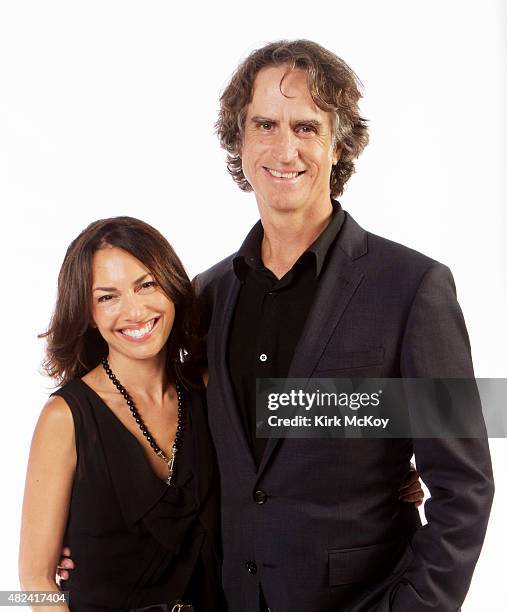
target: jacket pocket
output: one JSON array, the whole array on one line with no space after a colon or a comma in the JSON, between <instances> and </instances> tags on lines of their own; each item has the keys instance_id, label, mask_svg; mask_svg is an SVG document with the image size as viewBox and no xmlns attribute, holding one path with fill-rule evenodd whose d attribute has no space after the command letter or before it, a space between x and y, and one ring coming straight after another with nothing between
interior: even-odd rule
<instances>
[{"instance_id":1,"label":"jacket pocket","mask_svg":"<svg viewBox=\"0 0 507 612\"><path fill-rule=\"evenodd\" d=\"M371 366L382 365L384 360L384 350L383 346L359 351L335 353L329 350L325 351L316 367L315 373L319 372L348 370L358 368L363 368Z\"/></svg>"},{"instance_id":2,"label":"jacket pocket","mask_svg":"<svg viewBox=\"0 0 507 612\"><path fill-rule=\"evenodd\" d=\"M329 561L329 586L336 586L381 579L392 572L398 561L402 555L407 543L394 540L386 542L357 548L339 549L332 549L328 551Z\"/></svg>"}]
</instances>

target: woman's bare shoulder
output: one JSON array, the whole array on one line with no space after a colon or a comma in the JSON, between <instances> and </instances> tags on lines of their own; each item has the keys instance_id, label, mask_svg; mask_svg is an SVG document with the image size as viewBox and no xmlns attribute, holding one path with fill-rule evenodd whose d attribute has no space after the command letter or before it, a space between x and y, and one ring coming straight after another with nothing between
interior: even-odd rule
<instances>
[{"instance_id":1,"label":"woman's bare shoulder","mask_svg":"<svg viewBox=\"0 0 507 612\"><path fill-rule=\"evenodd\" d=\"M73 435L74 429L73 417L69 406L66 400L61 395L53 395L45 403L41 411L37 425L38 430L47 435L65 435L69 433Z\"/></svg>"}]
</instances>

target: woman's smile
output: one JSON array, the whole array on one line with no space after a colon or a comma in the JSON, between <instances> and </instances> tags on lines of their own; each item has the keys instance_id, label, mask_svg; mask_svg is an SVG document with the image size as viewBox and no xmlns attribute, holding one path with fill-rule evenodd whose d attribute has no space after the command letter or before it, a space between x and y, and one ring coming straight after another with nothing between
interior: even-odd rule
<instances>
[{"instance_id":1,"label":"woman's smile","mask_svg":"<svg viewBox=\"0 0 507 612\"><path fill-rule=\"evenodd\" d=\"M128 341L137 343L145 341L151 337L161 317L159 316L149 320L146 322L126 326L117 330L120 335Z\"/></svg>"}]
</instances>

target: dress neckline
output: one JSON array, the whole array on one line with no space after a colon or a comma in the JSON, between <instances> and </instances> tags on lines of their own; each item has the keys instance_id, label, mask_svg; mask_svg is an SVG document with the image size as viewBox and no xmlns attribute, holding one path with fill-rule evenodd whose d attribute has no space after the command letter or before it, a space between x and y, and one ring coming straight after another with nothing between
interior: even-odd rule
<instances>
[{"instance_id":1,"label":"dress neckline","mask_svg":"<svg viewBox=\"0 0 507 612\"><path fill-rule=\"evenodd\" d=\"M110 414L114 422L126 433L130 440L134 442L139 450L146 466L153 477L159 484L166 484L164 479L160 478L154 471L145 453L142 445L134 435L117 416L97 391L96 391L87 383L81 378L75 379L96 399L104 410L106 412ZM181 449L178 455L178 457L181 457ZM176 478L175 485L178 479L176 473Z\"/></svg>"}]
</instances>

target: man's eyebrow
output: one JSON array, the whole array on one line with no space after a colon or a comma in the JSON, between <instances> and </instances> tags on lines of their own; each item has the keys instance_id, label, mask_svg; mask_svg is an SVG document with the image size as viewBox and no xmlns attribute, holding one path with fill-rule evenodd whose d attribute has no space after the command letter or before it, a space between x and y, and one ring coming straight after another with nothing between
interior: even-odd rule
<instances>
[{"instance_id":1,"label":"man's eyebrow","mask_svg":"<svg viewBox=\"0 0 507 612\"><path fill-rule=\"evenodd\" d=\"M117 291L117 287L96 287L92 290L95 291L105 291L110 292ZM152 275L149 273L145 273L131 284L136 285L142 282L146 277Z\"/></svg>"},{"instance_id":2,"label":"man's eyebrow","mask_svg":"<svg viewBox=\"0 0 507 612\"><path fill-rule=\"evenodd\" d=\"M301 125L305 125L313 127L317 129L322 127L322 121L315 119L304 119L303 118L299 119L291 120L291 125L294 126ZM251 121L258 124L267 123L271 123L275 124L278 123L277 121L268 117L262 116L252 116Z\"/></svg>"},{"instance_id":3,"label":"man's eyebrow","mask_svg":"<svg viewBox=\"0 0 507 612\"><path fill-rule=\"evenodd\" d=\"M304 125L311 126L315 128L319 128L322 126L322 122L320 120L314 119L297 119L291 122L292 125Z\"/></svg>"},{"instance_id":4,"label":"man's eyebrow","mask_svg":"<svg viewBox=\"0 0 507 612\"><path fill-rule=\"evenodd\" d=\"M277 122L273 119L267 117L261 116L255 116L251 118L251 121L257 123L275 123Z\"/></svg>"}]
</instances>

